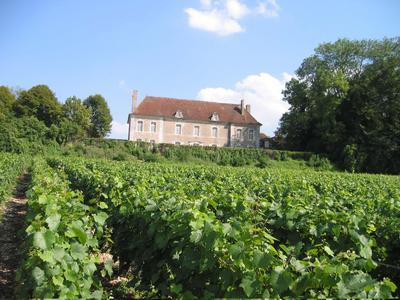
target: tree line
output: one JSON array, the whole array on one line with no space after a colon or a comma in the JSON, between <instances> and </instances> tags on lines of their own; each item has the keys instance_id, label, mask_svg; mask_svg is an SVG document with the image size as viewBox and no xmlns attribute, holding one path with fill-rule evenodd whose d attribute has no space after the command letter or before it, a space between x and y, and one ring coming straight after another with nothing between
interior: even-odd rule
<instances>
[{"instance_id":1,"label":"tree line","mask_svg":"<svg viewBox=\"0 0 400 300\"><path fill-rule=\"evenodd\" d=\"M386 38L382 40L356 40L340 39L333 43L325 43L316 48L314 54L304 60L296 72L296 76L287 84L283 92L284 98L290 105L289 111L282 116L275 140L278 146L289 150L308 151L325 154L343 168L350 171L400 174L400 38Z\"/></svg>"},{"instance_id":2,"label":"tree line","mask_svg":"<svg viewBox=\"0 0 400 300\"><path fill-rule=\"evenodd\" d=\"M69 97L63 104L58 101L53 91L46 85L37 85L27 90L22 90L14 91L5 86L0 86L0 150L22 152L23 141L42 144L47 144L52 141L62 144L79 140L88 137L99 138L103 138L110 132L111 128L112 117L106 101L103 96L98 94L89 96L83 101L75 96Z\"/></svg>"}]
</instances>

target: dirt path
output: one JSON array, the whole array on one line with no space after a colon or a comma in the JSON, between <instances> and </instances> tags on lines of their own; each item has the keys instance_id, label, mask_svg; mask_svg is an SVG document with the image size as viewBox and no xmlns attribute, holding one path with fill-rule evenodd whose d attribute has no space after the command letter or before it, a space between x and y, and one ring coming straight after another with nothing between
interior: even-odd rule
<instances>
[{"instance_id":1,"label":"dirt path","mask_svg":"<svg viewBox=\"0 0 400 300\"><path fill-rule=\"evenodd\" d=\"M14 299L15 273L19 265L21 252L20 245L22 241L18 232L23 230L24 226L24 217L26 213L26 199L25 194L30 182L30 176L27 174L23 174L18 180L17 186L11 198L2 208L2 215L0 225L0 299Z\"/></svg>"}]
</instances>

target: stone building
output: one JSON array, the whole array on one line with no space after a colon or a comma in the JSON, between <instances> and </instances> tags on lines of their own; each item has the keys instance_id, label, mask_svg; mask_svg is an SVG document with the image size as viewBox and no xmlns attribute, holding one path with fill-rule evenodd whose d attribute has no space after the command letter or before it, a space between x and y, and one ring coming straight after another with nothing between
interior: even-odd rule
<instances>
[{"instance_id":1,"label":"stone building","mask_svg":"<svg viewBox=\"0 0 400 300\"><path fill-rule=\"evenodd\" d=\"M143 141L153 143L166 143L184 145L190 145L213 146L221 147L225 146L232 147L259 147L260 133L260 128L261 124L251 115L250 105L245 105L243 100L238 104L233 104L191 100L186 100L170 98L146 96L138 107L137 104L137 91L134 91L132 98L132 110L128 117L129 131L128 136L128 140L135 141Z\"/></svg>"},{"instance_id":2,"label":"stone building","mask_svg":"<svg viewBox=\"0 0 400 300\"><path fill-rule=\"evenodd\" d=\"M270 148L270 141L272 139L265 134L264 133L260 133L260 147L263 148Z\"/></svg>"}]
</instances>

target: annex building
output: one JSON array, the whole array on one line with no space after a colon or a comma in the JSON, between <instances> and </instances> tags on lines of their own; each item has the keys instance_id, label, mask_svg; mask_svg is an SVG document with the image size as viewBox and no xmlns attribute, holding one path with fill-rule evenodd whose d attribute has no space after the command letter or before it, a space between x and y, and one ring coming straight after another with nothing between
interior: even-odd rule
<instances>
[{"instance_id":1,"label":"annex building","mask_svg":"<svg viewBox=\"0 0 400 300\"><path fill-rule=\"evenodd\" d=\"M238 104L233 104L203 101L193 100L188 100L160 97L146 96L138 107L137 104L137 91L134 91L132 97L132 109L128 117L129 131L128 136L128 140L133 141L143 141L153 143L167 143L181 145L192 145L226 147L259 147L260 133L260 128L261 124L251 115L250 105L245 105L243 100Z\"/></svg>"}]
</instances>

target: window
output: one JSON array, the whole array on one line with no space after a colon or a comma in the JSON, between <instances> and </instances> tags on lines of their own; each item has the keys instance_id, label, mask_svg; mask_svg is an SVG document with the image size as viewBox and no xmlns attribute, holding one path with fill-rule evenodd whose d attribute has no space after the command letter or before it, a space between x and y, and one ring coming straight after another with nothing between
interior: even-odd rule
<instances>
[{"instance_id":1,"label":"window","mask_svg":"<svg viewBox=\"0 0 400 300\"><path fill-rule=\"evenodd\" d=\"M178 135L181 135L182 133L182 125L180 124L176 124L176 129L175 133Z\"/></svg>"},{"instance_id":2,"label":"window","mask_svg":"<svg viewBox=\"0 0 400 300\"><path fill-rule=\"evenodd\" d=\"M142 132L143 130L143 121L138 121L137 124L137 130L138 132Z\"/></svg>"},{"instance_id":3,"label":"window","mask_svg":"<svg viewBox=\"0 0 400 300\"><path fill-rule=\"evenodd\" d=\"M194 136L199 136L200 134L200 127L198 126L194 126Z\"/></svg>"},{"instance_id":4,"label":"window","mask_svg":"<svg viewBox=\"0 0 400 300\"><path fill-rule=\"evenodd\" d=\"M211 120L214 121L219 121L219 117L217 113L215 112L214 112L211 117Z\"/></svg>"},{"instance_id":5,"label":"window","mask_svg":"<svg viewBox=\"0 0 400 300\"><path fill-rule=\"evenodd\" d=\"M254 139L254 131L255 130L251 129L249 131L249 140L253 141Z\"/></svg>"},{"instance_id":6,"label":"window","mask_svg":"<svg viewBox=\"0 0 400 300\"><path fill-rule=\"evenodd\" d=\"M183 118L183 114L182 111L178 110L178 112L177 110L174 116L177 118Z\"/></svg>"},{"instance_id":7,"label":"window","mask_svg":"<svg viewBox=\"0 0 400 300\"><path fill-rule=\"evenodd\" d=\"M217 145L215 144L211 144L212 147L217 147Z\"/></svg>"},{"instance_id":8,"label":"window","mask_svg":"<svg viewBox=\"0 0 400 300\"><path fill-rule=\"evenodd\" d=\"M175 144L176 145L181 145L181 142L176 141Z\"/></svg>"},{"instance_id":9,"label":"window","mask_svg":"<svg viewBox=\"0 0 400 300\"><path fill-rule=\"evenodd\" d=\"M212 130L212 135L213 137L217 137L218 133L218 131L217 127L213 127Z\"/></svg>"},{"instance_id":10,"label":"window","mask_svg":"<svg viewBox=\"0 0 400 300\"><path fill-rule=\"evenodd\" d=\"M151 122L151 132L154 133L156 132L156 122Z\"/></svg>"},{"instance_id":11,"label":"window","mask_svg":"<svg viewBox=\"0 0 400 300\"><path fill-rule=\"evenodd\" d=\"M242 137L242 130L241 129L237 129L236 131L236 135L237 139L241 139Z\"/></svg>"},{"instance_id":12,"label":"window","mask_svg":"<svg viewBox=\"0 0 400 300\"><path fill-rule=\"evenodd\" d=\"M137 138L137 142L141 142L143 140L139 138L138 140Z\"/></svg>"}]
</instances>

